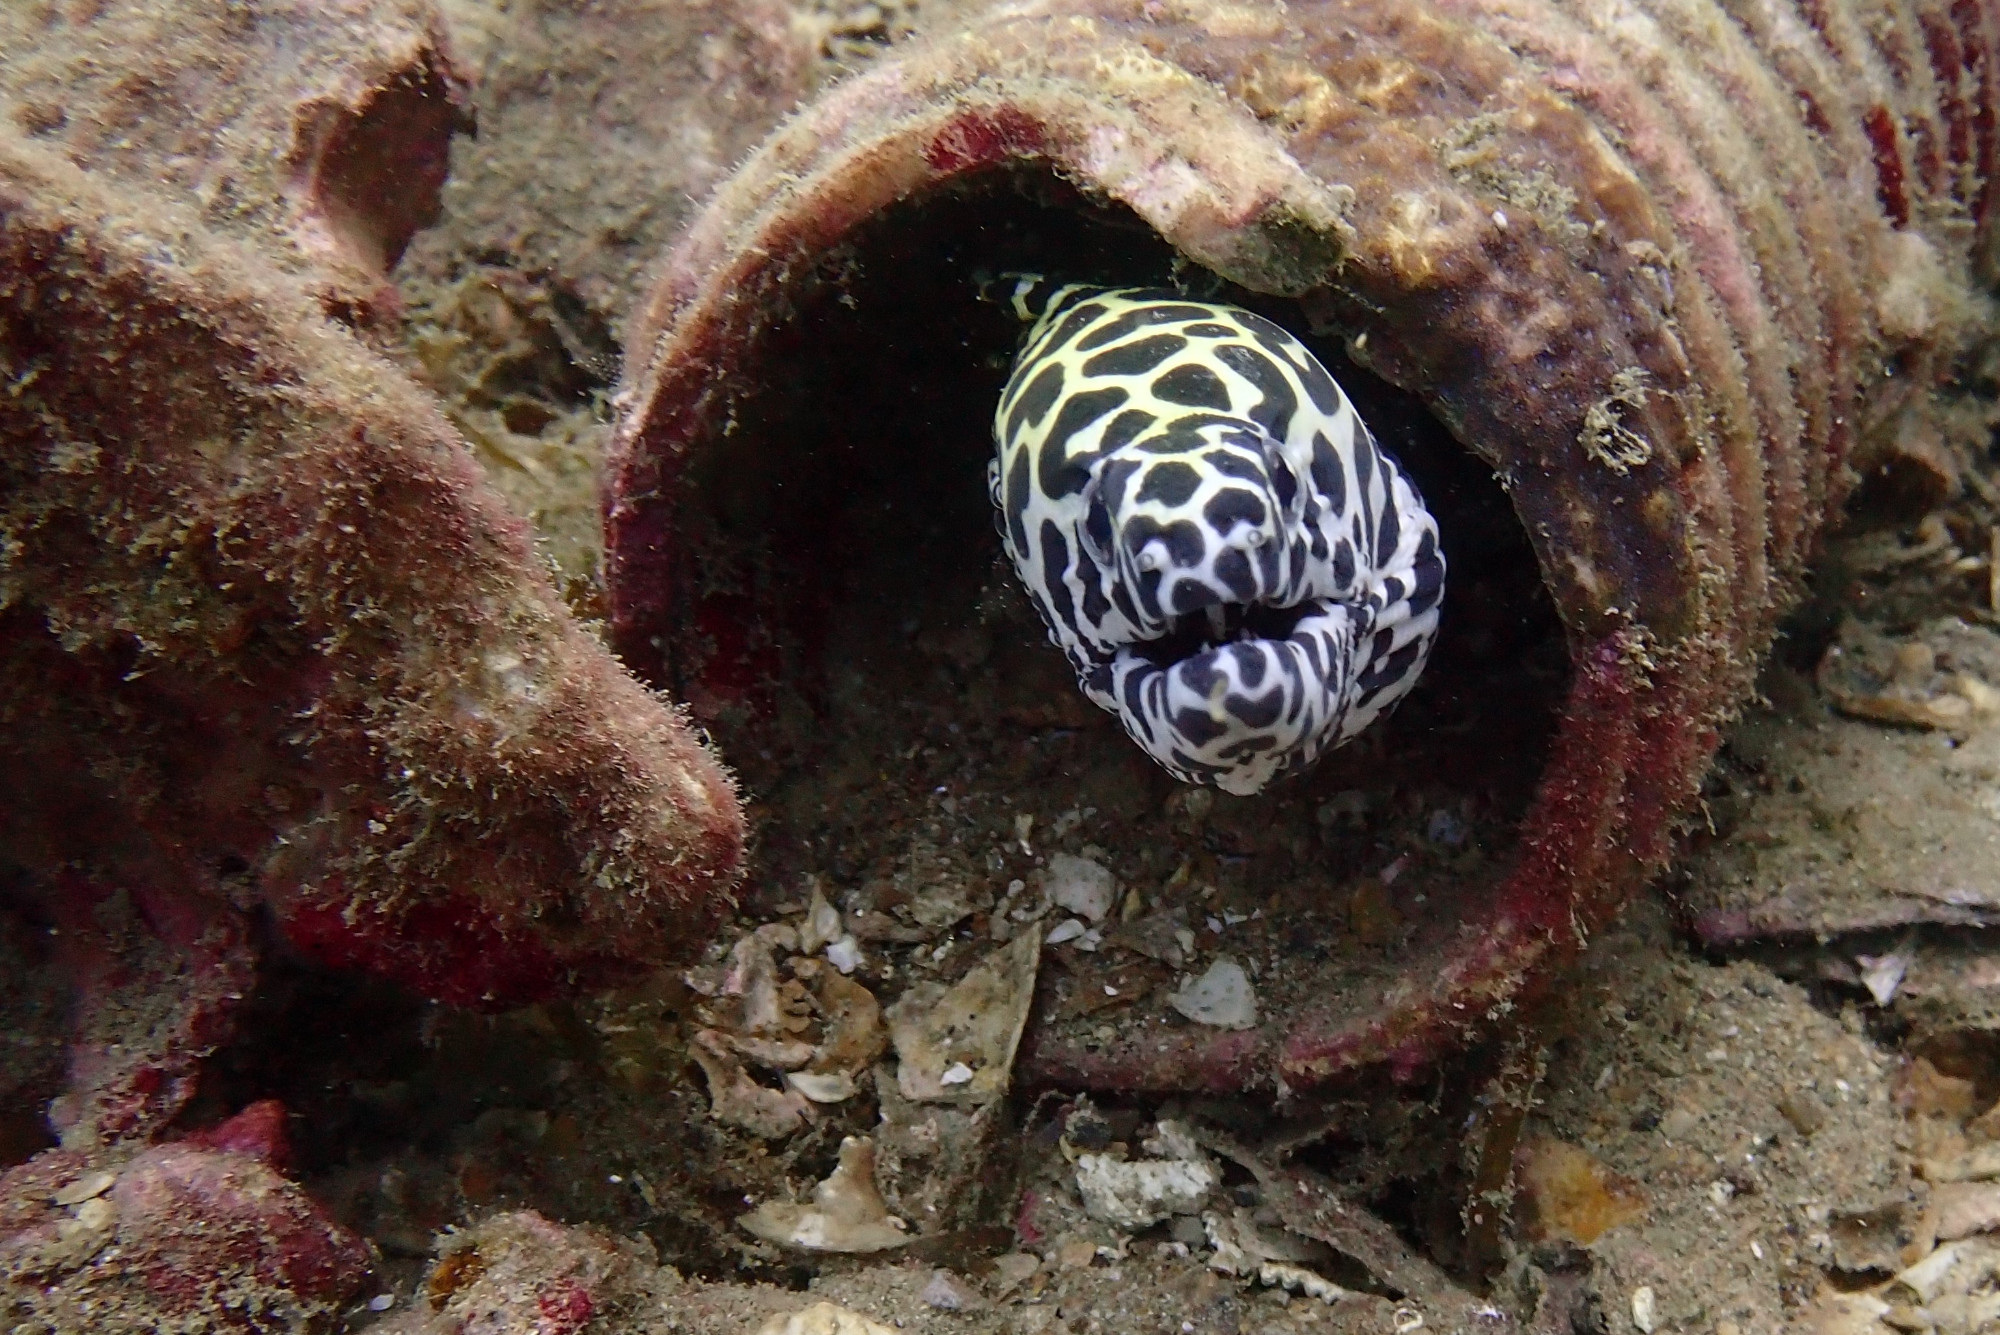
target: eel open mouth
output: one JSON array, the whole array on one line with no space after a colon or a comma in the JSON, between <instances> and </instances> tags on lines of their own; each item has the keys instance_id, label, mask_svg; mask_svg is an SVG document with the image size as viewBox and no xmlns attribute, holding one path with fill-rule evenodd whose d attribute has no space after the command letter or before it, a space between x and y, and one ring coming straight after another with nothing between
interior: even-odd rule
<instances>
[{"instance_id":1,"label":"eel open mouth","mask_svg":"<svg viewBox=\"0 0 2000 1335\"><path fill-rule=\"evenodd\" d=\"M1215 604L1196 612L1175 616L1167 633L1155 638L1136 641L1129 646L1129 653L1156 667L1167 668L1223 645L1245 641L1287 641L1303 618L1328 611L1328 600L1313 599L1283 608L1266 604Z\"/></svg>"}]
</instances>

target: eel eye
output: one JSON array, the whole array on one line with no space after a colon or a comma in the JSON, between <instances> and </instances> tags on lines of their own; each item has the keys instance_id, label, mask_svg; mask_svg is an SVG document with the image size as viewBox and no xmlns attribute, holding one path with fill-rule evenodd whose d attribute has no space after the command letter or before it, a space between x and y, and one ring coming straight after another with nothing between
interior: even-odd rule
<instances>
[{"instance_id":1,"label":"eel eye","mask_svg":"<svg viewBox=\"0 0 2000 1335\"><path fill-rule=\"evenodd\" d=\"M1156 544L1149 544L1137 555L1136 564L1141 571L1151 572L1161 570L1163 563L1162 556Z\"/></svg>"}]
</instances>

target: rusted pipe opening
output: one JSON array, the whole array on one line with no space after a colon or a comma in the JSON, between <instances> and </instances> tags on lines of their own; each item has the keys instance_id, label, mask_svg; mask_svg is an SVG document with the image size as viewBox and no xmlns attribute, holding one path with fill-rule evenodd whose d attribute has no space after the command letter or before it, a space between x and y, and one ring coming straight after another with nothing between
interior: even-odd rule
<instances>
[{"instance_id":1,"label":"rusted pipe opening","mask_svg":"<svg viewBox=\"0 0 2000 1335\"><path fill-rule=\"evenodd\" d=\"M1388 449L1410 470L1439 520L1452 575L1440 640L1421 685L1391 718L1305 775L1248 800L1183 787L1140 755L1113 718L1085 702L1001 553L986 485L992 412L1022 327L1006 309L977 300L976 274L1022 269L1102 282L1166 283L1175 272L1175 252L1129 211L1091 203L1039 164L987 170L869 216L789 287L788 314L731 364L729 424L692 442L675 487L675 568L661 683L691 707L740 774L763 819L749 893L797 899L803 876L819 876L832 897L883 914L950 882L993 910L1046 853L1085 846L1138 893L1138 920L1174 944L1158 913L1197 933L1228 916L1224 946L1266 967L1259 1000L1275 1015L1340 997L1365 1010L1413 944L1442 950L1504 877L1571 680L1563 629L1522 526L1491 469L1453 439L1420 403L1346 360L1335 337L1312 335L1298 301L1250 294L1187 266L1178 275L1200 294L1251 306L1308 339ZM1134 951L1050 952L1044 1034L1134 1013L1090 1004L1148 989L1136 1007L1162 1015L1171 964Z\"/></svg>"}]
</instances>

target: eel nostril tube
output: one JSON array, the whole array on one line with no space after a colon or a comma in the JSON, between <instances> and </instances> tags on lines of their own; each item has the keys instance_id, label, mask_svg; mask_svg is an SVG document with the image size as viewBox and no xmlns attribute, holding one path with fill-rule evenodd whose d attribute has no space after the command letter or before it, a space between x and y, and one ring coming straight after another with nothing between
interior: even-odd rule
<instances>
[{"instance_id":1,"label":"eel nostril tube","mask_svg":"<svg viewBox=\"0 0 2000 1335\"><path fill-rule=\"evenodd\" d=\"M1299 780L1329 818L1299 830L1290 885L1322 906L1347 892L1332 870L1347 825L1450 781L1453 810L1490 809L1507 827L1476 871L1438 865L1374 883L1399 912L1396 934L1365 942L1363 917L1299 919L1325 967L1272 1000L1262 1029L1221 1034L1162 1020L1105 1036L1052 1010L1031 1036L1027 1074L1055 1084L1157 1089L1322 1082L1377 1062L1407 1074L1508 1011L1665 863L1726 719L1743 703L1820 532L1893 434L1923 421L1971 334L1969 292L1992 274L2000 38L1990 9L1923 0L1885 10L1849 0L1747 6L1704 0L1638 0L1629 12L1570 0L1291 0L1290 4L1051 0L894 52L790 120L720 191L669 255L634 319L606 499L611 632L622 654L661 683L709 690L697 659L736 646L808 642L763 633L813 564L801 555L767 581L698 577L711 532L736 542L753 526L717 498L768 473L780 427L821 431L786 467L860 458L797 386L878 383L913 441L952 425L950 458L912 448L867 476L881 506L852 510L842 552L891 564L961 487L984 510L982 431L1014 337L943 301L974 264L997 261L1116 285L1165 281L1159 246L1235 285L1229 301L1277 318L1340 368L1382 444L1420 484L1452 571L1451 605L1421 684L1398 713ZM1114 218L1118 245L1052 242L1036 216ZM1423 644L1391 638L1378 684L1405 673ZM808 515L802 507L757 522L792 543ZM1150 794L1132 846L1168 839ZM953 532L993 541L986 514L952 511ZM831 273L865 309L843 315ZM924 471L965 460L966 482Z\"/></svg>"}]
</instances>

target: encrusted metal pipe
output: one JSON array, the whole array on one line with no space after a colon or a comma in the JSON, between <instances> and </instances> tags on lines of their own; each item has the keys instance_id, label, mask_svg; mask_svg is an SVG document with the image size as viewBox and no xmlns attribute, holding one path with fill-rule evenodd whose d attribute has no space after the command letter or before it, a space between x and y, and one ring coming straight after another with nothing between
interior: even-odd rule
<instances>
[{"instance_id":1,"label":"encrusted metal pipe","mask_svg":"<svg viewBox=\"0 0 2000 1335\"><path fill-rule=\"evenodd\" d=\"M1435 931L1380 996L1331 1000L1279 1027L1217 1039L1176 1029L1088 1049L1043 1037L1030 1062L1047 1079L1122 1087L1323 1080L1367 1062L1414 1066L1504 1008L1661 866L1727 718L1741 704L1816 543L1858 476L1899 433L1929 429L1933 395L1975 331L1975 293L1992 271L2000 11L1983 0L1179 0L1073 0L1002 7L981 23L901 52L832 91L775 134L722 190L667 257L634 321L607 502L613 634L628 660L657 672L674 647L687 552L675 505L692 459L727 459L729 414L746 392L786 377L767 340L830 252L895 207L998 169L1041 170L1135 214L1185 257L1252 291L1297 299L1299 322L1340 338L1353 360L1414 396L1505 485L1564 625L1573 666L1568 696L1515 848L1476 920Z\"/></svg>"}]
</instances>

